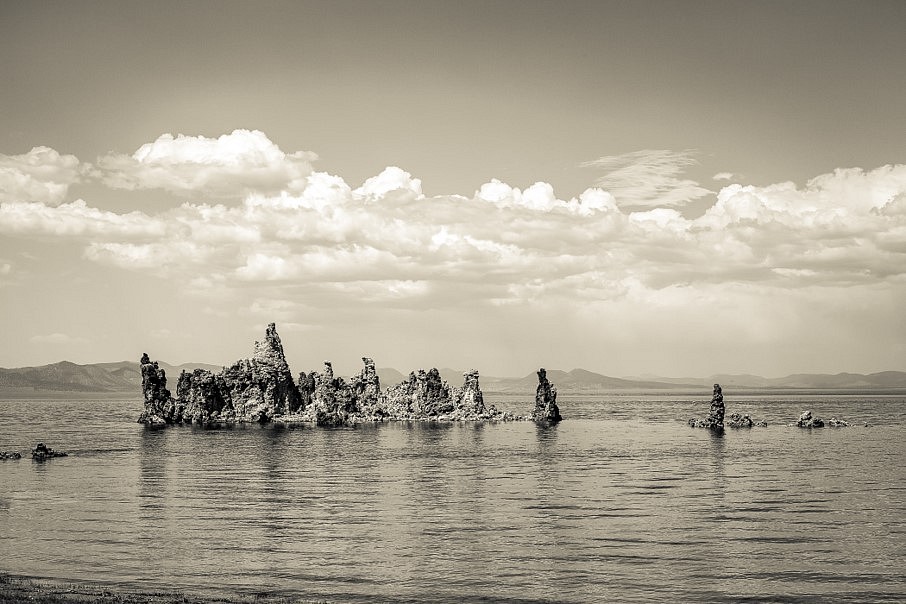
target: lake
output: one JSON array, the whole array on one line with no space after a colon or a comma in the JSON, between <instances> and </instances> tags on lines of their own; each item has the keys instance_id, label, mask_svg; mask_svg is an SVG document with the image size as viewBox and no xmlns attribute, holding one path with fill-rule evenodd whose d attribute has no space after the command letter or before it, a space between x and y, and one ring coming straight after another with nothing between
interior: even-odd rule
<instances>
[{"instance_id":1,"label":"lake","mask_svg":"<svg viewBox=\"0 0 906 604\"><path fill-rule=\"evenodd\" d=\"M139 400L57 401L0 401L0 449L27 452L39 440L71 456L47 461L0 461L0 571L56 579L213 594L266 592L341 602L431 602L771 601L906 601L906 396L761 394L736 396L724 389L726 409L766 419L770 426L716 435L684 425L687 418L707 415L710 393L562 395L559 402L565 421L551 428L525 422L477 424L394 423L339 429L246 426L218 431L187 427L152 430L134 423L142 407ZM852 427L804 430L787 426L806 408L825 420L833 416L851 421ZM524 413L532 408L526 397L485 395L500 407Z\"/></svg>"}]
</instances>

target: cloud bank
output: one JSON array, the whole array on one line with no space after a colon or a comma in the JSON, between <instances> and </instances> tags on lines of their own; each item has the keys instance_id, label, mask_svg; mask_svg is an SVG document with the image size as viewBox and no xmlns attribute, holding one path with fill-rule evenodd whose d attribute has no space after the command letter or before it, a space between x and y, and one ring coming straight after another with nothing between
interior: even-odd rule
<instances>
[{"instance_id":1,"label":"cloud bank","mask_svg":"<svg viewBox=\"0 0 906 604\"><path fill-rule=\"evenodd\" d=\"M906 294L906 165L840 169L813 178L800 186L789 182L757 187L727 181L704 214L690 219L677 208L707 189L680 177L680 167L693 160L687 153L647 152L594 162L609 174L576 197L560 198L549 183L537 182L523 189L493 179L466 195L425 196L419 178L393 165L356 186L339 176L311 170L311 154L283 153L260 132L238 131L216 139L164 135L130 156L110 155L98 162L97 181L127 195L130 188L158 188L192 197L180 206L156 212L102 210L83 200L62 201L66 195L46 184L74 182L85 175L79 161L46 149L4 160L19 177L4 186L0 214L0 236L76 248L78 262L166 279L177 295L205 301L201 312L220 318L241 307L251 316L280 321L291 329L310 332L322 313L374 319L374 337L382 337L383 322L406 321L397 312L487 313L501 325L549 323L579 341L593 332L617 342L676 340L677 347L699 337L703 351L709 347L705 334L716 325L751 344L779 342L811 321L833 321L843 338L863 324L855 318L868 312L892 322L894 302Z\"/></svg>"}]
</instances>

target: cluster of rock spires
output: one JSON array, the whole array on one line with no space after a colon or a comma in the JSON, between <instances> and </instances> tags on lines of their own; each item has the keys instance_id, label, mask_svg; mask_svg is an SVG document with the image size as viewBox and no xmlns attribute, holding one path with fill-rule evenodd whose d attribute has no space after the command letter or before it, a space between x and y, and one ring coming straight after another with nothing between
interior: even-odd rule
<instances>
[{"instance_id":1,"label":"cluster of rock spires","mask_svg":"<svg viewBox=\"0 0 906 604\"><path fill-rule=\"evenodd\" d=\"M723 432L725 411L722 390L719 384L714 384L713 393L708 417L704 420L695 418L689 420L688 424L693 427L707 428L717 432ZM821 419L813 416L811 411L807 410L802 413L796 423L791 425L802 428L820 428L826 425L832 427L846 427L850 424L842 419L832 418L826 423ZM761 420L754 420L747 415L732 413L725 426L737 429L741 428L766 427L768 422Z\"/></svg>"},{"instance_id":2,"label":"cluster of rock spires","mask_svg":"<svg viewBox=\"0 0 906 604\"><path fill-rule=\"evenodd\" d=\"M285 358L281 341L272 322L267 328L264 341L256 342L253 358L240 361L216 374L203 369L183 373L179 376L175 398L168 389L165 372L145 354L141 358L142 384L145 407L138 421L151 426L185 423L212 425L242 422L312 422L324 426L338 426L389 420L506 421L531 419L537 422L556 423L562 419L556 404L556 389L548 382L544 368L538 372L539 380L535 408L530 418L518 416L485 403L479 384L479 373L474 370L464 373L463 387L452 387L442 379L437 369L410 373L406 380L383 391L372 358L363 358L364 367L360 373L347 380L335 376L330 362L325 362L323 372L300 373L297 384L293 378Z\"/></svg>"},{"instance_id":3,"label":"cluster of rock spires","mask_svg":"<svg viewBox=\"0 0 906 604\"><path fill-rule=\"evenodd\" d=\"M716 432L723 432L724 428L725 408L721 386L718 384L714 384L712 398L709 411L709 414L705 420L694 418L689 420L688 424L693 427L707 428ZM743 415L736 413L732 413L727 423L727 427L736 429L745 428L752 428L753 426L766 427L767 423L762 420L753 420L747 415Z\"/></svg>"}]
</instances>

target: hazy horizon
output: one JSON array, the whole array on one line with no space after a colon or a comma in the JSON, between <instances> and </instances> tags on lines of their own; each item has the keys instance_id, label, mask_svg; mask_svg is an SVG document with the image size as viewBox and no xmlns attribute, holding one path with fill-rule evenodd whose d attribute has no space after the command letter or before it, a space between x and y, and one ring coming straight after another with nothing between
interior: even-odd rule
<instances>
[{"instance_id":1,"label":"hazy horizon","mask_svg":"<svg viewBox=\"0 0 906 604\"><path fill-rule=\"evenodd\" d=\"M872 373L906 368L906 148L902 137L906 3L586 2L300 2L86 3L13 1L0 4L0 102L0 326L2 367L137 360L143 351L166 362L227 364L248 356L269 322L276 322L293 371L317 369L329 358L342 374L356 372L362 355L403 372L419 367L475 368L490 376L521 376L533 367L583 368L610 376L706 376L716 374Z\"/></svg>"}]
</instances>

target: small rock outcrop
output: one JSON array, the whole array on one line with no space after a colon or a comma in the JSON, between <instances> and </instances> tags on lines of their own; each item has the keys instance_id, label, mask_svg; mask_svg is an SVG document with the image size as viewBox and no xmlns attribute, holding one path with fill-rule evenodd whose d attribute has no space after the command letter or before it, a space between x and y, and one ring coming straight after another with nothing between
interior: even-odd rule
<instances>
[{"instance_id":1,"label":"small rock outcrop","mask_svg":"<svg viewBox=\"0 0 906 604\"><path fill-rule=\"evenodd\" d=\"M811 410L805 410L800 416L796 424L797 427L804 428L817 428L824 427L824 422L819 418L813 416Z\"/></svg>"},{"instance_id":2,"label":"small rock outcrop","mask_svg":"<svg viewBox=\"0 0 906 604\"><path fill-rule=\"evenodd\" d=\"M707 428L717 432L722 432L724 429L724 423L725 407L723 401L722 390L720 384L714 384L712 398L709 411L707 418L703 420L694 418L689 420L688 424L693 427Z\"/></svg>"},{"instance_id":3,"label":"small rock outcrop","mask_svg":"<svg viewBox=\"0 0 906 604\"><path fill-rule=\"evenodd\" d=\"M17 451L0 451L0 460L17 460L21 459L21 454Z\"/></svg>"},{"instance_id":4,"label":"small rock outcrop","mask_svg":"<svg viewBox=\"0 0 906 604\"><path fill-rule=\"evenodd\" d=\"M753 420L749 415L745 414L731 413L726 423L726 427L734 429L739 429L757 427L767 427L767 422L763 420Z\"/></svg>"},{"instance_id":5,"label":"small rock outcrop","mask_svg":"<svg viewBox=\"0 0 906 604\"><path fill-rule=\"evenodd\" d=\"M753 420L747 415L741 415L737 413L731 413L726 423L727 427L736 429L743 428L751 428L754 424Z\"/></svg>"},{"instance_id":6,"label":"small rock outcrop","mask_svg":"<svg viewBox=\"0 0 906 604\"><path fill-rule=\"evenodd\" d=\"M557 395L557 390L549 381L546 375L546 370L542 368L537 371L539 382L536 390L535 405L531 417L532 420L539 423L556 423L562 420L556 401Z\"/></svg>"},{"instance_id":7,"label":"small rock outcrop","mask_svg":"<svg viewBox=\"0 0 906 604\"><path fill-rule=\"evenodd\" d=\"M826 425L830 427L848 427L850 424L846 421L835 417L831 417L827 422Z\"/></svg>"},{"instance_id":8,"label":"small rock outcrop","mask_svg":"<svg viewBox=\"0 0 906 604\"><path fill-rule=\"evenodd\" d=\"M68 457L67 452L56 451L48 447L43 443L39 442L32 450L32 456L33 460L40 461L57 457Z\"/></svg>"}]
</instances>

